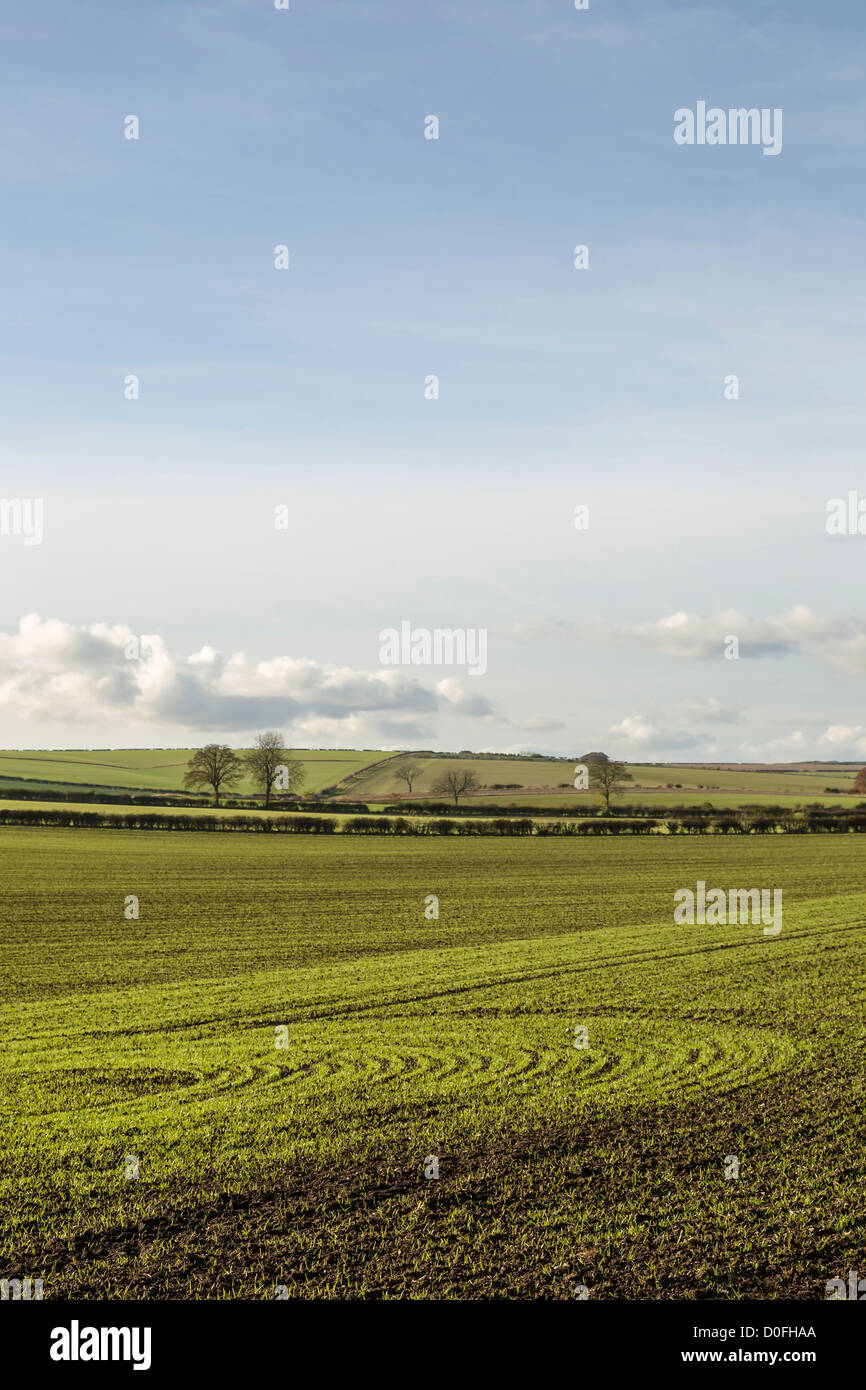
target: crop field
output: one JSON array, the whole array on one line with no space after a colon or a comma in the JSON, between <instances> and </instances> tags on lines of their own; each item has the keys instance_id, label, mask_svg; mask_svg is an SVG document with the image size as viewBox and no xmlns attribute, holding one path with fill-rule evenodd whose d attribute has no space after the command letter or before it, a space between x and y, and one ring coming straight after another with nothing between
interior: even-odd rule
<instances>
[{"instance_id":1,"label":"crop field","mask_svg":"<svg viewBox=\"0 0 866 1390\"><path fill-rule=\"evenodd\" d=\"M727 792L741 790L752 792L773 792L782 796L797 795L805 798L822 793L828 786L843 792L851 789L857 770L851 767L835 768L828 766L815 771L799 768L782 769L769 766L759 768L747 767L740 769L703 767L630 765L629 769L637 787L661 791L680 788L685 791Z\"/></svg>"},{"instance_id":2,"label":"crop field","mask_svg":"<svg viewBox=\"0 0 866 1390\"><path fill-rule=\"evenodd\" d=\"M29 786L34 779L54 785L80 784L85 787L182 791L184 775L193 749L64 750L0 752L0 776L6 783L15 780ZM349 750L290 750L289 755L303 762L305 774L304 791L318 792L367 767L370 763L391 756L380 752ZM248 793L254 790L252 782L246 777L232 788L239 793Z\"/></svg>"},{"instance_id":3,"label":"crop field","mask_svg":"<svg viewBox=\"0 0 866 1390\"><path fill-rule=\"evenodd\" d=\"M278 1288L298 1297L572 1298L581 1284L594 1299L824 1298L827 1279L866 1267L862 1043L866 893L860 837L714 837L580 842L283 838L6 827L0 830L2 978L4 1014L0 1277L42 1276L46 1297L273 1298ZM675 926L672 894L703 879L710 885L783 889L783 931L768 938L759 925Z\"/></svg>"},{"instance_id":4,"label":"crop field","mask_svg":"<svg viewBox=\"0 0 866 1390\"><path fill-rule=\"evenodd\" d=\"M700 807L708 803L716 810L766 806L780 806L791 809L806 805L822 805L828 807L853 807L866 800L862 794L840 795L766 793L762 792L729 792L657 791L649 789L616 794L612 799L613 807L626 809L633 806L654 808L660 813L671 807ZM598 797L585 791L568 796L561 795L501 793L464 798L464 804L472 804L482 815L488 805L525 806L548 808L552 811L575 805L579 799L591 809L598 809ZM387 804L368 801L367 805Z\"/></svg>"},{"instance_id":5,"label":"crop field","mask_svg":"<svg viewBox=\"0 0 866 1390\"><path fill-rule=\"evenodd\" d=\"M720 807L794 800L837 804L846 794L856 801L852 788L857 769L851 767L810 770L799 768L781 769L772 767L744 769L626 764L633 781L617 799L624 804L662 805L699 803L709 800ZM530 798L534 804L563 805L579 797L592 799L592 792L577 792L573 789L575 761L455 757L447 759L447 765L474 771L480 787L471 796L472 802L505 804ZM398 775L400 766L410 762L421 770L413 786L413 796L429 796L446 766L442 758L398 754L390 763L359 773L352 790L353 796L375 801L409 795Z\"/></svg>"}]
</instances>

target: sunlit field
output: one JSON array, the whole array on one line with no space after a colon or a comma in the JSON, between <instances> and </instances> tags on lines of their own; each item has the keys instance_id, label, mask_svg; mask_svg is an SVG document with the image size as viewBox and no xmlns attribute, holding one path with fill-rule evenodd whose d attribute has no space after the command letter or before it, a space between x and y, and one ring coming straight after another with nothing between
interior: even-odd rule
<instances>
[{"instance_id":1,"label":"sunlit field","mask_svg":"<svg viewBox=\"0 0 866 1390\"><path fill-rule=\"evenodd\" d=\"M5 827L0 832L4 890L0 903L4 1004L1 1276L42 1276L46 1297L261 1298L281 1287L298 1297L571 1297L581 1283L599 1298L824 1298L826 1279L865 1266L862 1041L865 892L860 837L706 837L579 841L226 836ZM672 895L702 878L708 885L782 888L785 924L776 938L756 926L675 926Z\"/></svg>"}]
</instances>

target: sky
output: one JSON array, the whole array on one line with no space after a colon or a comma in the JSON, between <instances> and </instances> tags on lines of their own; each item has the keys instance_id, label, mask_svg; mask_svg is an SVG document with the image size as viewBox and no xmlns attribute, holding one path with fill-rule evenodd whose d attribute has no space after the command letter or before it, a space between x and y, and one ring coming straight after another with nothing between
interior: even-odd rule
<instances>
[{"instance_id":1,"label":"sky","mask_svg":"<svg viewBox=\"0 0 866 1390\"><path fill-rule=\"evenodd\" d=\"M261 728L280 728L291 746L526 751L577 756L593 748L636 761L857 759L866 756L866 536L857 530L857 501L866 503L863 262L866 17L857 3L754 0L718 4L551 0L457 3L236 0L79 1L0 5L0 168L5 204L0 245L0 745L25 748L245 744ZM676 112L706 108L775 111L782 145L676 143ZM485 665L383 662L383 632L485 634ZM852 534L828 532L828 508L855 493Z\"/></svg>"}]
</instances>

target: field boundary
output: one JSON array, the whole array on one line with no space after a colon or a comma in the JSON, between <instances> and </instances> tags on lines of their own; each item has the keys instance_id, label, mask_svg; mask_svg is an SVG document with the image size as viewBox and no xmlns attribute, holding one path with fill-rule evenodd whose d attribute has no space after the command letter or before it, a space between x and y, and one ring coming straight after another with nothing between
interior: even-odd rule
<instances>
[{"instance_id":1,"label":"field boundary","mask_svg":"<svg viewBox=\"0 0 866 1390\"><path fill-rule=\"evenodd\" d=\"M681 821L661 820L653 817L629 818L618 816L563 820L510 816L487 819L476 816L453 819L449 817L409 817L367 814L342 817L332 812L309 813L294 811L272 815L197 814L189 815L137 811L111 812L0 808L0 826L15 827L145 830L177 832L421 836L426 835L567 837L584 838L595 836L801 834L824 833L837 834L866 833L866 813L851 814L840 812L789 819L757 815L751 818L718 817Z\"/></svg>"}]
</instances>

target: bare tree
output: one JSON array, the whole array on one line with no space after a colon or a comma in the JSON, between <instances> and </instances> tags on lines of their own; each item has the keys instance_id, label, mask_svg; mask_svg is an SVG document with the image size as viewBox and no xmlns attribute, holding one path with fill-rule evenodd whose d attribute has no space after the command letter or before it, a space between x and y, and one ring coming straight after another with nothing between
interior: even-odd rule
<instances>
[{"instance_id":1,"label":"bare tree","mask_svg":"<svg viewBox=\"0 0 866 1390\"><path fill-rule=\"evenodd\" d=\"M589 763L589 779L590 785L599 795L603 799L605 814L609 813L611 796L624 790L625 784L633 780L632 776L623 763L611 760L602 762L596 761Z\"/></svg>"},{"instance_id":2,"label":"bare tree","mask_svg":"<svg viewBox=\"0 0 866 1390\"><path fill-rule=\"evenodd\" d=\"M397 769L396 776L397 780L405 782L407 786L409 794L413 792L413 785L423 770L421 766L410 762L402 765Z\"/></svg>"},{"instance_id":3,"label":"bare tree","mask_svg":"<svg viewBox=\"0 0 866 1390\"><path fill-rule=\"evenodd\" d=\"M476 775L473 771L458 767L447 770L435 783L432 790L436 793L453 797L454 805L458 806L460 796L475 790L479 785Z\"/></svg>"},{"instance_id":4,"label":"bare tree","mask_svg":"<svg viewBox=\"0 0 866 1390\"><path fill-rule=\"evenodd\" d=\"M272 790L297 791L303 783L305 776L303 765L299 760L290 758L281 733L273 730L256 735L254 746L246 755L244 760L250 777L264 792L266 809L269 805Z\"/></svg>"},{"instance_id":5,"label":"bare tree","mask_svg":"<svg viewBox=\"0 0 866 1390\"><path fill-rule=\"evenodd\" d=\"M184 785L188 787L209 786L213 787L215 807L220 805L220 787L234 785L243 775L243 764L236 752L227 746L213 743L194 751L184 776Z\"/></svg>"}]
</instances>

